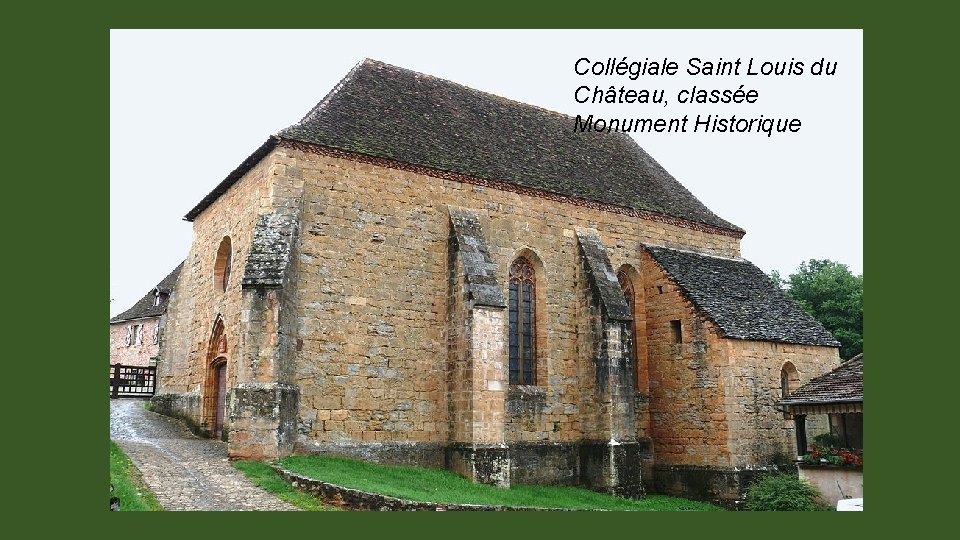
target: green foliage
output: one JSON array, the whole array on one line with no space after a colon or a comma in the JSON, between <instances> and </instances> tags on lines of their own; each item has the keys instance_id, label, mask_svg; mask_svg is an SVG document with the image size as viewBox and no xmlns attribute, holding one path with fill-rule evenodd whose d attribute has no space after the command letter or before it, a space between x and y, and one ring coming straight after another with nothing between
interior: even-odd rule
<instances>
[{"instance_id":1,"label":"green foliage","mask_svg":"<svg viewBox=\"0 0 960 540\"><path fill-rule=\"evenodd\" d=\"M153 494L143 482L137 469L121 449L111 440L109 456L110 463L109 468L110 483L114 489L110 495L120 498L120 511L159 511L163 509ZM106 508L109 501L109 496L104 498L104 508Z\"/></svg>"},{"instance_id":2,"label":"green foliage","mask_svg":"<svg viewBox=\"0 0 960 540\"><path fill-rule=\"evenodd\" d=\"M576 487L515 485L508 489L474 483L450 471L406 466L388 466L326 456L294 456L282 460L283 467L308 477L342 486L413 501L514 506L519 507L662 511L679 510L723 510L711 504L660 495L651 495L642 500L633 500L611 496Z\"/></svg>"},{"instance_id":3,"label":"green foliage","mask_svg":"<svg viewBox=\"0 0 960 540\"><path fill-rule=\"evenodd\" d=\"M791 474L767 474L755 481L748 489L746 506L747 510L762 511L812 511L822 509L822 505L818 504L816 500L821 495L812 485Z\"/></svg>"},{"instance_id":4,"label":"green foliage","mask_svg":"<svg viewBox=\"0 0 960 540\"><path fill-rule=\"evenodd\" d=\"M788 295L796 301L806 311L832 333L841 344L840 355L842 359L849 359L863 351L863 274L854 276L846 265L832 261L812 259L801 264L796 273L792 274L785 280L775 271L771 273L771 279L782 288L786 286Z\"/></svg>"},{"instance_id":5,"label":"green foliage","mask_svg":"<svg viewBox=\"0 0 960 540\"><path fill-rule=\"evenodd\" d=\"M303 510L314 511L334 511L339 509L332 506L325 505L317 498L309 494L300 491L293 487L277 474L273 468L263 462L244 460L231 462L234 467L242 472L257 486L285 501Z\"/></svg>"}]
</instances>

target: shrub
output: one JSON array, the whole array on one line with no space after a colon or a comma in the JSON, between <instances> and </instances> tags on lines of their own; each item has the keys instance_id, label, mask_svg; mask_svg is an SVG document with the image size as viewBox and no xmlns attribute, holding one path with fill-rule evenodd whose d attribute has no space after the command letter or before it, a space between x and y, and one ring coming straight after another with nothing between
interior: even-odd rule
<instances>
[{"instance_id":1,"label":"shrub","mask_svg":"<svg viewBox=\"0 0 960 540\"><path fill-rule=\"evenodd\" d=\"M813 486L796 476L788 474L768 474L758 479L748 488L746 506L747 510L762 511L809 511L820 510L820 505L815 501L821 495Z\"/></svg>"}]
</instances>

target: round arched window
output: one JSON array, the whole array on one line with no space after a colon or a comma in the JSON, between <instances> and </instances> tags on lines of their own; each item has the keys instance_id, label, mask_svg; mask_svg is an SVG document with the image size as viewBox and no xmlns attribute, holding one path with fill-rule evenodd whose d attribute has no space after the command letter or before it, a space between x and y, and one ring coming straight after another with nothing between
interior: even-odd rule
<instances>
[{"instance_id":1,"label":"round arched window","mask_svg":"<svg viewBox=\"0 0 960 540\"><path fill-rule=\"evenodd\" d=\"M226 291L228 285L231 272L232 258L232 248L229 236L225 236L222 240L218 249L216 259L214 270L215 278L215 286L221 291Z\"/></svg>"}]
</instances>

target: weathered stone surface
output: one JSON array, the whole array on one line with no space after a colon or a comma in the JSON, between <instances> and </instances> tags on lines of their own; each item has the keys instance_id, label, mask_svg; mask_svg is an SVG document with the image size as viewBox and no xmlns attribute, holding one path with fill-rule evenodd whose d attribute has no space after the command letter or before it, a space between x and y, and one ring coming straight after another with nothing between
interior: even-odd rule
<instances>
[{"instance_id":1,"label":"weathered stone surface","mask_svg":"<svg viewBox=\"0 0 960 540\"><path fill-rule=\"evenodd\" d=\"M446 447L446 468L451 470L475 482L509 488L511 484L511 461L509 451L505 444L496 445L467 443L452 443Z\"/></svg>"},{"instance_id":2,"label":"weathered stone surface","mask_svg":"<svg viewBox=\"0 0 960 540\"><path fill-rule=\"evenodd\" d=\"M258 215L251 247L246 259L242 281L242 287L279 287L283 285L283 278L290 260L299 225L299 212L284 207L268 214Z\"/></svg>"},{"instance_id":3,"label":"weathered stone surface","mask_svg":"<svg viewBox=\"0 0 960 540\"><path fill-rule=\"evenodd\" d=\"M678 465L658 464L654 466L654 489L659 493L690 498L713 503L731 509L742 509L746 496L746 491L750 484L760 476L778 470L773 466L762 466L746 468L714 466Z\"/></svg>"},{"instance_id":4,"label":"weathered stone surface","mask_svg":"<svg viewBox=\"0 0 960 540\"><path fill-rule=\"evenodd\" d=\"M601 308L606 317L614 321L629 321L633 319L633 315L627 305L615 272L610 263L605 247L596 232L577 228L576 232L590 288L594 293Z\"/></svg>"},{"instance_id":5,"label":"weathered stone surface","mask_svg":"<svg viewBox=\"0 0 960 540\"><path fill-rule=\"evenodd\" d=\"M491 259L477 213L451 206L449 210L453 236L458 250L469 301L478 306L505 307L501 287L501 282L496 273L496 266Z\"/></svg>"}]
</instances>

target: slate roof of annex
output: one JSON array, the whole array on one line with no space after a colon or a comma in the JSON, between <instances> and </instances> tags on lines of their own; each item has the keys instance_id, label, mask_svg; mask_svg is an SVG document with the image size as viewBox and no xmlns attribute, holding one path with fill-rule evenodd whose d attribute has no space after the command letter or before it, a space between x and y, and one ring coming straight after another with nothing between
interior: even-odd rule
<instances>
[{"instance_id":1,"label":"slate roof of annex","mask_svg":"<svg viewBox=\"0 0 960 540\"><path fill-rule=\"evenodd\" d=\"M315 144L552 193L670 216L743 234L743 230L714 214L625 133L574 132L573 117L466 87L446 80L368 59L355 66L339 84L301 120L268 140L184 217L190 222L282 140Z\"/></svg>"},{"instance_id":2,"label":"slate roof of annex","mask_svg":"<svg viewBox=\"0 0 960 540\"><path fill-rule=\"evenodd\" d=\"M756 266L746 260L725 258L655 246L644 247L670 277L676 281L686 297L714 322L725 337L741 339L839 347L839 342L817 321L808 314Z\"/></svg>"},{"instance_id":3,"label":"slate roof of annex","mask_svg":"<svg viewBox=\"0 0 960 540\"><path fill-rule=\"evenodd\" d=\"M844 402L863 402L863 352L842 364L830 372L814 378L790 394L788 398L778 402L782 404L820 404Z\"/></svg>"},{"instance_id":4,"label":"slate roof of annex","mask_svg":"<svg viewBox=\"0 0 960 540\"><path fill-rule=\"evenodd\" d=\"M155 292L158 288L163 292L171 294L175 285L180 272L183 266L183 261L159 283L155 287L150 289L140 300L127 310L110 319L110 323L120 322L124 321L145 318L161 316L167 308L168 302L163 302L160 306L155 306Z\"/></svg>"}]
</instances>

